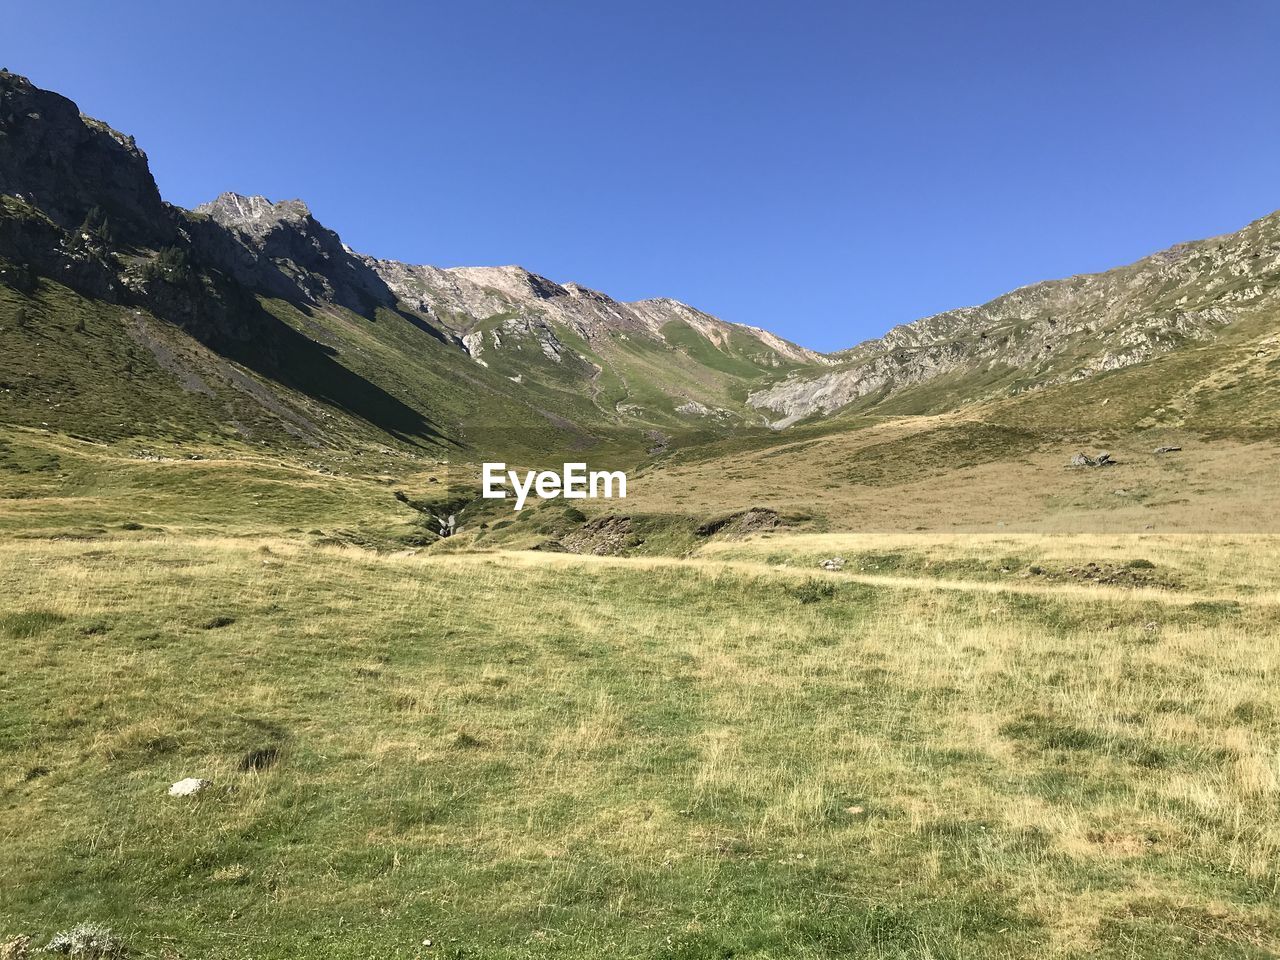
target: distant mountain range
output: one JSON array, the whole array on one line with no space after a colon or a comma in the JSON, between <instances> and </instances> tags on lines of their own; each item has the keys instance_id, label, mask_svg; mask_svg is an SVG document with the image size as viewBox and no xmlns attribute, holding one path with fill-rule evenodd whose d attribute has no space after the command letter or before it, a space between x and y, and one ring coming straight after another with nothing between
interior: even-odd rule
<instances>
[{"instance_id":1,"label":"distant mountain range","mask_svg":"<svg viewBox=\"0 0 1280 960\"><path fill-rule=\"evenodd\" d=\"M388 445L438 456L537 458L562 450L608 450L640 456L682 445L858 411L934 412L1080 380L1211 339L1241 317L1275 310L1280 282L1280 215L1273 214L1230 236L1183 245L1115 271L1028 286L986 304L925 318L839 354L821 355L758 328L727 322L669 298L624 303L574 283L558 283L515 266L442 268L375 259L352 251L299 200L276 201L227 193L190 211L163 202L137 143L18 75L0 74L0 420L104 439L157 436L311 446Z\"/></svg>"}]
</instances>

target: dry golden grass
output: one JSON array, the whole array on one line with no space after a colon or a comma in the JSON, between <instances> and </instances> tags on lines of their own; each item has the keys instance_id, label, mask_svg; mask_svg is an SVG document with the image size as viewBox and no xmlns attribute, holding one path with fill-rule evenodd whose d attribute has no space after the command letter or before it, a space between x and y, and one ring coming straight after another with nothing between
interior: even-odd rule
<instances>
[{"instance_id":1,"label":"dry golden grass","mask_svg":"<svg viewBox=\"0 0 1280 960\"><path fill-rule=\"evenodd\" d=\"M708 546L697 559L609 559L550 554L379 554L276 536L1 542L5 699L0 930L40 932L84 918L110 921L144 949L207 956L417 956L424 937L460 956L663 956L1254 957L1280 950L1280 759L1276 749L1280 550L1270 537L807 535ZM1048 570L1143 559L1164 587L1022 577L1031 564ZM188 774L213 778L218 791L186 805L164 798L166 784ZM851 560L845 574L822 574L815 560L837 552ZM243 770L247 750L276 749L266 770Z\"/></svg>"},{"instance_id":2,"label":"dry golden grass","mask_svg":"<svg viewBox=\"0 0 1280 960\"><path fill-rule=\"evenodd\" d=\"M794 441L781 434L776 445L755 449L728 449L722 456L683 458L653 466L632 480L627 507L630 511L706 515L723 514L727 504L767 506L784 513L812 515L832 529L877 532L990 532L1000 529L1048 533L1139 533L1144 531L1206 533L1280 532L1280 448L1273 444L1187 439L1182 453L1154 456L1159 434L1144 434L1097 446L1083 446L1077 441L1040 439L1002 450L998 435L968 444L963 439L965 429L987 429L972 413L882 419L860 429ZM1120 465L1104 469L1070 468L1071 457L1079 451L1093 453L1107 448ZM953 431L958 436L937 449L926 446L933 437Z\"/></svg>"}]
</instances>

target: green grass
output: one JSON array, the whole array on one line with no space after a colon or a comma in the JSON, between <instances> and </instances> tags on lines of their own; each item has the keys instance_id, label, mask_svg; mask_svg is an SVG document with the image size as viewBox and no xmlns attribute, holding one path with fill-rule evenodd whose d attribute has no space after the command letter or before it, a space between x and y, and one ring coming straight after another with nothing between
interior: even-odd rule
<instances>
[{"instance_id":1,"label":"green grass","mask_svg":"<svg viewBox=\"0 0 1280 960\"><path fill-rule=\"evenodd\" d=\"M599 560L523 554L410 556L315 548L299 537L148 536L116 531L96 542L11 540L0 545L3 664L0 668L0 932L48 935L83 919L109 923L141 954L218 957L1267 957L1279 946L1275 756L1275 571L1251 565L1273 599L1242 594L1228 610L1101 586L1018 585L936 591L927 572L905 585L865 583L737 561ZM1026 559L1049 565L1082 546L1043 538L1022 542ZM919 572L899 545L865 551L889 577ZM195 799L168 798L166 786L184 776L209 776L215 786ZM1129 556L1179 563L1153 542ZM931 551L963 560L964 548L939 541ZM1238 548L1202 539L1220 562ZM786 537L759 543L786 552Z\"/></svg>"},{"instance_id":2,"label":"green grass","mask_svg":"<svg viewBox=\"0 0 1280 960\"><path fill-rule=\"evenodd\" d=\"M1000 382L945 380L895 399L897 418L852 413L785 432L679 424L673 396L738 408L726 375L747 377L743 344L709 357L651 344L564 342L602 367L593 396L538 353L503 369L455 364L449 348L402 314L307 313L277 302L262 307L286 326L336 345L331 360L383 391L328 406L303 368L271 387L287 414L229 385L229 366L143 317L161 350L131 335L128 316L41 282L3 370L13 413L0 436L0 939L96 921L115 927L142 957L875 957L1268 957L1280 951L1276 635L1280 622L1280 554L1272 537L1117 535L1174 519L1200 529L1271 529L1274 447L1238 445L1269 430L1276 400L1247 323L1225 342L1066 387L990 402L954 418L914 415ZM478 451L555 466L559 450L636 464L660 423L677 448L631 472L628 501L526 509L473 502ZM625 561L502 551L577 537L606 515L626 519ZM378 424L385 404L426 412L464 447L411 446ZM910 535L911 529L1045 520L1064 530L1105 529L1105 536ZM697 528L752 506L777 508L791 526L746 540ZM1123 464L1108 473L1067 470L1075 446L1113 441ZM102 346L47 369L35 361L80 336ZM431 514L462 510L464 535L437 541ZM196 799L168 798L167 785L189 775L215 781ZM280 426L295 414L330 431L316 446ZM647 411L619 431L607 411L624 397ZM1184 458L1148 453L1172 432L1189 443ZM119 376L128 357L148 368L135 389ZM496 399L480 410L451 377ZM213 394L183 384L181 370L196 370ZM847 560L839 575L816 566L837 553ZM820 533L828 529L895 529L886 535Z\"/></svg>"}]
</instances>

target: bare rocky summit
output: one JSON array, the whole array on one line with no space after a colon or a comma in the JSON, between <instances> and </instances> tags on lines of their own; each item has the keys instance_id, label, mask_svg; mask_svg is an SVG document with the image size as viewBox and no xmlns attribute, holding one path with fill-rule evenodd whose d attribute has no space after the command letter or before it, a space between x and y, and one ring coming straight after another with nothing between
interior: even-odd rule
<instances>
[{"instance_id":1,"label":"bare rocky summit","mask_svg":"<svg viewBox=\"0 0 1280 960\"><path fill-rule=\"evenodd\" d=\"M312 303L331 303L359 312L394 304L395 297L361 258L350 251L336 233L315 220L306 204L299 199L272 202L263 197L224 193L213 201L197 207L190 232L200 253L246 286L286 298L297 297Z\"/></svg>"},{"instance_id":2,"label":"bare rocky summit","mask_svg":"<svg viewBox=\"0 0 1280 960\"><path fill-rule=\"evenodd\" d=\"M435 267L362 257L404 304L443 321L465 337L468 320L512 313L524 321L509 328L512 333L522 331L546 341L547 324L562 325L589 342L622 335L663 339L663 327L678 321L697 331L714 345L723 346L735 331L758 340L762 362L775 366L787 360L797 363L826 363L825 357L758 328L728 322L667 297L625 303L574 282L559 283L515 265L492 267ZM490 347L501 348L501 338Z\"/></svg>"}]
</instances>

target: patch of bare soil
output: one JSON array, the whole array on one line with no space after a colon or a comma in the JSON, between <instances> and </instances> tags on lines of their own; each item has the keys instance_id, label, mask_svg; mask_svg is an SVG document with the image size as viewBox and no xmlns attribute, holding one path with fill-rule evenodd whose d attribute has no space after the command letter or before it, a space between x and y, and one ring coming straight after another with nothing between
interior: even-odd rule
<instances>
[{"instance_id":1,"label":"patch of bare soil","mask_svg":"<svg viewBox=\"0 0 1280 960\"><path fill-rule=\"evenodd\" d=\"M766 508L752 508L747 510L722 516L705 522L697 527L695 532L700 536L723 535L728 539L735 539L745 537L753 533L777 529L782 523L780 516L776 511Z\"/></svg>"},{"instance_id":2,"label":"patch of bare soil","mask_svg":"<svg viewBox=\"0 0 1280 960\"><path fill-rule=\"evenodd\" d=\"M561 537L559 542L567 552L603 556L614 556L624 553L627 548L636 545L637 540L634 534L631 518L624 516L604 516L587 522L578 529Z\"/></svg>"}]
</instances>

